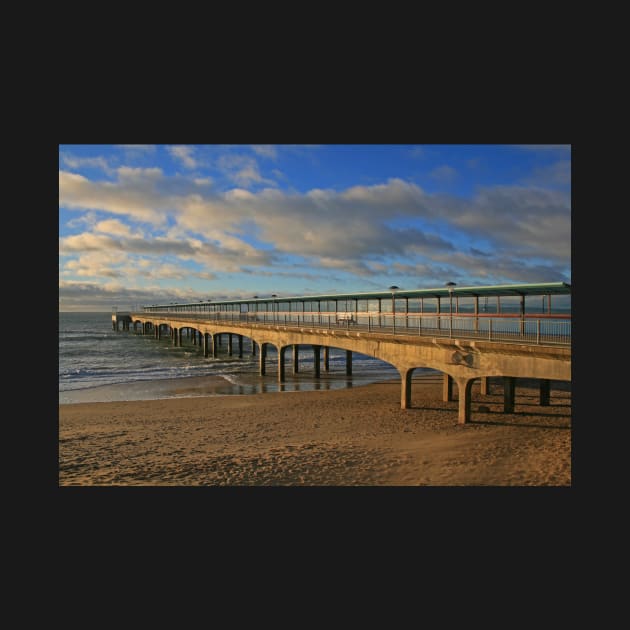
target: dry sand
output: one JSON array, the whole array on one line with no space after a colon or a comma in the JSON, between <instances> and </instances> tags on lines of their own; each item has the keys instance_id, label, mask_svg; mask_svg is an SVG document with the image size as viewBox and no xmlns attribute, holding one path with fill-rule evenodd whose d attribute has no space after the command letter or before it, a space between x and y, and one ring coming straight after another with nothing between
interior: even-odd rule
<instances>
[{"instance_id":1,"label":"dry sand","mask_svg":"<svg viewBox=\"0 0 630 630\"><path fill-rule=\"evenodd\" d=\"M364 486L571 486L571 384L552 382L550 406L539 406L537 381L517 380L515 413L503 414L503 390L497 382L487 396L480 395L478 383L473 386L472 423L457 424L457 401L442 402L441 376L430 375L414 379L411 410L400 409L400 382L390 382L330 391L268 393L242 396L203 396L203 383L191 389L188 383L175 393L198 396L145 401L59 405L59 485L244 486L256 485ZM479 406L490 408L480 413Z\"/></svg>"}]
</instances>

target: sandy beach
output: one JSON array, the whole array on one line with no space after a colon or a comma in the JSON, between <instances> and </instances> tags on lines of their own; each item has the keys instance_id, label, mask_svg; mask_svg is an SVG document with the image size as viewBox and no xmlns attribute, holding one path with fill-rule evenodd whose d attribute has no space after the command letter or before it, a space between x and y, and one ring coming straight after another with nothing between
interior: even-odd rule
<instances>
[{"instance_id":1,"label":"sandy beach","mask_svg":"<svg viewBox=\"0 0 630 630\"><path fill-rule=\"evenodd\" d=\"M455 401L442 402L442 376L430 375L413 379L411 410L400 409L400 383L394 381L328 391L281 392L235 396L209 396L211 381L185 379L171 392L183 397L159 400L59 405L59 486L68 486L534 486L571 486L571 384L552 382L550 406L539 406L537 380L517 379L515 413L503 414L503 391L497 378L489 395L480 395L478 383L473 386L472 423L457 424L457 386L453 387Z\"/></svg>"}]
</instances>

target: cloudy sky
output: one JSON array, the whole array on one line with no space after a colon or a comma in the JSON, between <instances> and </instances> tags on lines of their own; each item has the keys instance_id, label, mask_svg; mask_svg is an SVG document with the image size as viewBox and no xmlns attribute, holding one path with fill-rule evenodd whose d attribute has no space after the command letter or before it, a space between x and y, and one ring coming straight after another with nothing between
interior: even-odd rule
<instances>
[{"instance_id":1,"label":"cloudy sky","mask_svg":"<svg viewBox=\"0 0 630 630\"><path fill-rule=\"evenodd\" d=\"M59 145L59 310L107 311L163 302L296 295L383 290L393 284L405 289L441 287L450 280L460 285L571 281L571 154L570 145Z\"/></svg>"}]
</instances>

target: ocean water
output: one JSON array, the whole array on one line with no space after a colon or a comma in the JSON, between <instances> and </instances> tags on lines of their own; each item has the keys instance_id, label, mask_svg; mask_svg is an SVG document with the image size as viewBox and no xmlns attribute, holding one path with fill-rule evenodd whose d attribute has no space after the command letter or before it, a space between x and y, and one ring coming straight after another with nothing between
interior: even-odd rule
<instances>
[{"instance_id":1,"label":"ocean water","mask_svg":"<svg viewBox=\"0 0 630 630\"><path fill-rule=\"evenodd\" d=\"M59 404L156 399L200 395L243 395L265 392L283 391L287 392L350 387L399 378L399 372L389 364L369 356L353 353L353 375L347 376L345 372L345 350L330 348L329 372L323 371L323 354L320 380L314 378L312 349L308 346L300 346L298 374L293 374L292 353L289 349L285 356L286 383L280 384L277 378L277 355L272 345L268 347L266 376L259 376L259 355L252 356L250 339L243 338L243 358L238 358L237 338L233 338L233 357L228 356L226 336L216 358L204 358L201 345L193 345L190 339L184 338L182 347L174 347L169 337L157 340L151 335L144 336L130 331L116 331L112 329L111 313L72 313L59 313ZM418 373L434 373L429 369L417 369ZM199 385L204 385L204 393L199 393Z\"/></svg>"}]
</instances>

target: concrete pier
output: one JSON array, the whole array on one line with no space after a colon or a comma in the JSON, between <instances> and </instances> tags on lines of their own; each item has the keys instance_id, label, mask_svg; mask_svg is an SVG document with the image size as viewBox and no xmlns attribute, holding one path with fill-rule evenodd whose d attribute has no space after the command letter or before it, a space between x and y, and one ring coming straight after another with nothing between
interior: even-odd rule
<instances>
[{"instance_id":1,"label":"concrete pier","mask_svg":"<svg viewBox=\"0 0 630 630\"><path fill-rule=\"evenodd\" d=\"M514 413L515 397L515 377L503 377L504 391L504 413Z\"/></svg>"},{"instance_id":2,"label":"concrete pier","mask_svg":"<svg viewBox=\"0 0 630 630\"><path fill-rule=\"evenodd\" d=\"M314 355L314 370L315 378L320 378L320 354L321 346L313 344L312 346Z\"/></svg>"},{"instance_id":3,"label":"concrete pier","mask_svg":"<svg viewBox=\"0 0 630 630\"><path fill-rule=\"evenodd\" d=\"M391 330L331 326L329 317L321 317L322 325L297 326L230 321L206 320L174 314L135 313L131 315L130 322L159 336L163 330L170 332L173 346L181 345L182 329L193 329L203 345L203 354L216 357L222 335L228 335L228 345L232 345L233 334L238 336L240 357L244 335L252 342L252 356L258 354L260 375L265 375L268 344L273 344L279 354L278 363L278 379L283 380L286 376L284 364L285 348L292 347L295 371L299 372L299 346L312 346L315 378L321 375L321 348L324 348L324 369L329 368L329 348L336 348L346 352L346 375L352 375L352 354L355 352L382 360L397 368L401 376L401 408L406 409L412 405L412 372L418 367L435 369L443 373L443 399L453 401L452 380L458 384L458 422L469 422L471 414L471 384L479 378L481 394L490 393L489 378L503 378L504 392L504 411L511 414L514 410L515 378L535 378L540 380L540 405L548 405L550 401L550 381L571 381L571 347L527 342L520 343L512 338L507 342L483 339L470 340L421 334L416 329L394 335Z\"/></svg>"},{"instance_id":4,"label":"concrete pier","mask_svg":"<svg viewBox=\"0 0 630 630\"><path fill-rule=\"evenodd\" d=\"M489 395L490 393L490 388L489 377L482 377L480 380L480 394L483 395Z\"/></svg>"},{"instance_id":5,"label":"concrete pier","mask_svg":"<svg viewBox=\"0 0 630 630\"><path fill-rule=\"evenodd\" d=\"M549 406L550 402L550 383L549 379L540 379L539 386L540 406Z\"/></svg>"},{"instance_id":6,"label":"concrete pier","mask_svg":"<svg viewBox=\"0 0 630 630\"><path fill-rule=\"evenodd\" d=\"M445 373L443 376L443 381L442 398L444 402L448 402L453 401L453 377Z\"/></svg>"}]
</instances>

